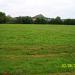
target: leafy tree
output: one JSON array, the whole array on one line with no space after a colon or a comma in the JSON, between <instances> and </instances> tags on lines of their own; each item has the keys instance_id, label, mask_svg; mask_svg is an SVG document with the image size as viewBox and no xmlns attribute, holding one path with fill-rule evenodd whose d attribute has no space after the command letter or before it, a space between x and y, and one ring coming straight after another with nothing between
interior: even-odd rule
<instances>
[{"instance_id":1,"label":"leafy tree","mask_svg":"<svg viewBox=\"0 0 75 75\"><path fill-rule=\"evenodd\" d=\"M0 23L3 24L1 23L6 23L6 17L5 13L1 12L0 13Z\"/></svg>"},{"instance_id":2,"label":"leafy tree","mask_svg":"<svg viewBox=\"0 0 75 75\"><path fill-rule=\"evenodd\" d=\"M23 24L32 24L33 22L32 18L28 16L24 17L20 17L22 16L14 18L14 23Z\"/></svg>"},{"instance_id":3,"label":"leafy tree","mask_svg":"<svg viewBox=\"0 0 75 75\"><path fill-rule=\"evenodd\" d=\"M65 19L64 22L64 24L69 25L75 25L75 19Z\"/></svg>"},{"instance_id":4,"label":"leafy tree","mask_svg":"<svg viewBox=\"0 0 75 75\"><path fill-rule=\"evenodd\" d=\"M55 19L54 23L57 24L62 24L63 23L60 17L58 15Z\"/></svg>"},{"instance_id":5,"label":"leafy tree","mask_svg":"<svg viewBox=\"0 0 75 75\"><path fill-rule=\"evenodd\" d=\"M23 22L22 19L22 17L16 17L13 19L13 23L20 24L24 23Z\"/></svg>"},{"instance_id":6,"label":"leafy tree","mask_svg":"<svg viewBox=\"0 0 75 75\"><path fill-rule=\"evenodd\" d=\"M46 24L47 22L48 21L44 18L35 18L37 19L33 22L36 24Z\"/></svg>"},{"instance_id":7,"label":"leafy tree","mask_svg":"<svg viewBox=\"0 0 75 75\"><path fill-rule=\"evenodd\" d=\"M53 17L49 22L49 24L54 24L55 23L55 19Z\"/></svg>"},{"instance_id":8,"label":"leafy tree","mask_svg":"<svg viewBox=\"0 0 75 75\"><path fill-rule=\"evenodd\" d=\"M33 22L32 18L28 16L24 17L22 17L23 24L32 24Z\"/></svg>"},{"instance_id":9,"label":"leafy tree","mask_svg":"<svg viewBox=\"0 0 75 75\"><path fill-rule=\"evenodd\" d=\"M57 16L56 18L52 18L49 22L49 24L63 24L63 22L60 17Z\"/></svg>"},{"instance_id":10,"label":"leafy tree","mask_svg":"<svg viewBox=\"0 0 75 75\"><path fill-rule=\"evenodd\" d=\"M10 23L8 24L13 23L13 18L12 17L8 15L7 17L6 15L6 23Z\"/></svg>"}]
</instances>

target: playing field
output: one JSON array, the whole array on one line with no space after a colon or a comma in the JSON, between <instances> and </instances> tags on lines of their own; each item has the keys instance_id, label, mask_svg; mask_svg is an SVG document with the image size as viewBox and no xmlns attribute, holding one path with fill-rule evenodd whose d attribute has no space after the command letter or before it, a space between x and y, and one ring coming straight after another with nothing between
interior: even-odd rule
<instances>
[{"instance_id":1,"label":"playing field","mask_svg":"<svg viewBox=\"0 0 75 75\"><path fill-rule=\"evenodd\" d=\"M58 73L68 73L75 72L75 26L69 25L31 25L33 24L29 25L15 24L1 24L0 27L0 73L4 75L52 75L52 73L56 73L55 75ZM66 74L62 74L64 75Z\"/></svg>"}]
</instances>

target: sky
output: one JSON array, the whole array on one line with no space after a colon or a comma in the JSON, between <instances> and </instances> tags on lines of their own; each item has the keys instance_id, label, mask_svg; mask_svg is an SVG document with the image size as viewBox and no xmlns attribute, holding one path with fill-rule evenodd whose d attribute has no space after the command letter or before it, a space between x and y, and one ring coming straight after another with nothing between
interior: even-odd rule
<instances>
[{"instance_id":1,"label":"sky","mask_svg":"<svg viewBox=\"0 0 75 75\"><path fill-rule=\"evenodd\" d=\"M75 0L0 0L0 10L1 12L5 12L7 16L8 15L11 15L12 17L23 16L32 16L32 17L39 14L43 14L44 16L52 18L53 17L60 16L62 18L75 18Z\"/></svg>"}]
</instances>

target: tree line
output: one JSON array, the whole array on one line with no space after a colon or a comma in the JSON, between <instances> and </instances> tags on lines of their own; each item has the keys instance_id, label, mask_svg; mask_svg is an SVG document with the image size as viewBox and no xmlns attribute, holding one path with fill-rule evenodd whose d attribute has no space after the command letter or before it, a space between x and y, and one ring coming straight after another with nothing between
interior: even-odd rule
<instances>
[{"instance_id":1,"label":"tree line","mask_svg":"<svg viewBox=\"0 0 75 75\"><path fill-rule=\"evenodd\" d=\"M56 18L52 18L40 17L35 17L35 18L28 16L21 16L17 17L5 16L7 15L3 12L0 12L0 24L60 24L71 25L75 25L75 19L61 19L61 17L57 16Z\"/></svg>"}]
</instances>

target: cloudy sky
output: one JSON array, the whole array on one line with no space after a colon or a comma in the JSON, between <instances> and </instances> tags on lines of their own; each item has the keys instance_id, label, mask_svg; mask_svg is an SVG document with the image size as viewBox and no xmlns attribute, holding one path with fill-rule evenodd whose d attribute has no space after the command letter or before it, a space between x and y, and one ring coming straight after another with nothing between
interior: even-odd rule
<instances>
[{"instance_id":1,"label":"cloudy sky","mask_svg":"<svg viewBox=\"0 0 75 75\"><path fill-rule=\"evenodd\" d=\"M63 18L75 18L75 0L0 0L0 11L4 12L8 15L11 15L12 17L17 16L34 16L38 14L42 14L47 17L52 17L61 16Z\"/></svg>"}]
</instances>

